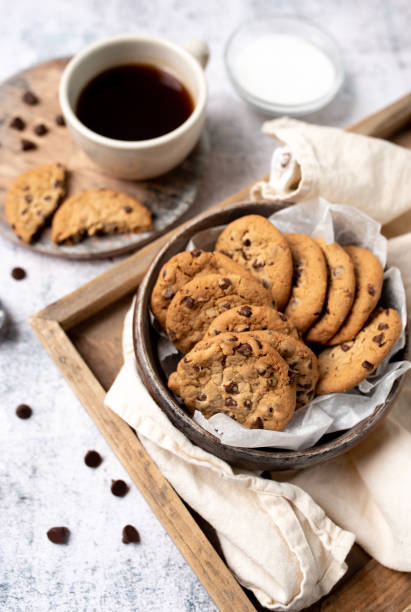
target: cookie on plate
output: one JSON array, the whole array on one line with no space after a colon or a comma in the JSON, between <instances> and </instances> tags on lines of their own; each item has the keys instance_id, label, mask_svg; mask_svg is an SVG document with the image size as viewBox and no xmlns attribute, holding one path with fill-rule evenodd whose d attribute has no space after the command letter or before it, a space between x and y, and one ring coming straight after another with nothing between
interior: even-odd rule
<instances>
[{"instance_id":1,"label":"cookie on plate","mask_svg":"<svg viewBox=\"0 0 411 612\"><path fill-rule=\"evenodd\" d=\"M315 241L322 250L327 264L328 274L328 282L326 298L323 308L323 313L306 334L305 340L309 342L316 343L325 344L331 337L335 335L347 316L353 303L356 285L353 263L349 255L340 245L335 242L327 245L323 239L317 238Z\"/></svg>"},{"instance_id":2,"label":"cookie on plate","mask_svg":"<svg viewBox=\"0 0 411 612\"><path fill-rule=\"evenodd\" d=\"M291 322L301 333L305 332L321 314L327 288L327 269L324 257L320 248L309 235L297 233L286 234L287 241L291 250L294 269L292 288L290 298L285 311Z\"/></svg>"},{"instance_id":3,"label":"cookie on plate","mask_svg":"<svg viewBox=\"0 0 411 612\"><path fill-rule=\"evenodd\" d=\"M356 280L356 290L353 304L351 310L343 324L335 336L328 340L327 344L332 346L350 341L356 336L365 323L377 304L381 294L383 282L383 268L378 258L368 249L356 246L346 246L344 248L353 261Z\"/></svg>"},{"instance_id":4,"label":"cookie on plate","mask_svg":"<svg viewBox=\"0 0 411 612\"><path fill-rule=\"evenodd\" d=\"M150 230L152 227L151 212L137 200L125 194L108 189L94 189L77 194L67 199L60 207L53 218L52 227L52 239L57 244L75 244L87 235L118 233L138 233Z\"/></svg>"},{"instance_id":5,"label":"cookie on plate","mask_svg":"<svg viewBox=\"0 0 411 612\"><path fill-rule=\"evenodd\" d=\"M249 334L261 342L269 343L288 364L290 371L295 379L296 387L296 408L301 407L313 399L319 376L318 364L316 356L304 342L294 338L272 330L265 331L253 331Z\"/></svg>"},{"instance_id":6,"label":"cookie on plate","mask_svg":"<svg viewBox=\"0 0 411 612\"><path fill-rule=\"evenodd\" d=\"M5 204L6 219L17 236L26 243L30 243L38 232L44 225L46 221L54 211L65 194L66 170L60 163L48 164L35 167L20 175L14 180L7 192Z\"/></svg>"},{"instance_id":7,"label":"cookie on plate","mask_svg":"<svg viewBox=\"0 0 411 612\"><path fill-rule=\"evenodd\" d=\"M285 314L267 306L258 306L251 304L233 308L221 314L213 320L204 337L213 337L225 332L243 332L257 330L274 330L293 337L299 339L299 332L288 320Z\"/></svg>"},{"instance_id":8,"label":"cookie on plate","mask_svg":"<svg viewBox=\"0 0 411 612\"><path fill-rule=\"evenodd\" d=\"M262 428L272 430L282 430L293 415L295 407L295 384L289 374L289 366L269 344L258 341L248 333L233 334L225 333L213 339L206 339L198 343L179 363L176 371L169 376L168 387L184 400L186 406L193 411L197 409L207 418L217 413L224 413L249 428Z\"/></svg>"},{"instance_id":9,"label":"cookie on plate","mask_svg":"<svg viewBox=\"0 0 411 612\"><path fill-rule=\"evenodd\" d=\"M253 304L270 306L272 302L271 294L257 280L241 275L226 275L210 274L196 277L181 288L173 298L167 311L166 322L166 330L169 337L179 351L186 354L204 335L213 319L226 310L245 304Z\"/></svg>"},{"instance_id":10,"label":"cookie on plate","mask_svg":"<svg viewBox=\"0 0 411 612\"><path fill-rule=\"evenodd\" d=\"M255 278L261 282L266 289L270 289L274 302L274 306L281 311L287 302L290 293L292 274L292 260L290 250L284 237L274 225L264 217L257 215L247 215L232 222L222 231L217 241L215 248L246 268Z\"/></svg>"},{"instance_id":11,"label":"cookie on plate","mask_svg":"<svg viewBox=\"0 0 411 612\"><path fill-rule=\"evenodd\" d=\"M380 365L396 342L401 333L401 318L395 309L379 309L370 321L358 334L354 340L326 349L318 355L320 376L316 391L320 395L337 392L343 392L353 387L369 376Z\"/></svg>"},{"instance_id":12,"label":"cookie on plate","mask_svg":"<svg viewBox=\"0 0 411 612\"><path fill-rule=\"evenodd\" d=\"M203 275L213 273L224 274L233 274L249 276L249 273L241 266L222 253L214 252L206 252L199 249L181 252L172 257L161 269L152 293L151 300L151 309L157 320L164 329L165 327L167 310L175 294L188 282L198 275Z\"/></svg>"}]
</instances>

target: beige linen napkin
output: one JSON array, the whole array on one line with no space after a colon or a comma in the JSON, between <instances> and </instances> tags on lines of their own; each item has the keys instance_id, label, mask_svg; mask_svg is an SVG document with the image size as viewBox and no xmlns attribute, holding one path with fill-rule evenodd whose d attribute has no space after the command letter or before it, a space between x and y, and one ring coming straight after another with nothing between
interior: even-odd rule
<instances>
[{"instance_id":1,"label":"beige linen napkin","mask_svg":"<svg viewBox=\"0 0 411 612\"><path fill-rule=\"evenodd\" d=\"M328 592L346 571L344 560L354 541L354 535L336 526L302 489L292 484L277 482L261 478L254 474L234 470L226 463L191 443L181 432L174 427L148 393L137 372L132 339L132 311L130 310L125 321L123 336L124 365L106 397L106 404L136 430L140 440L163 474L183 499L215 528L227 563L241 584L252 590L262 605L272 610L300 610L310 605Z\"/></svg>"},{"instance_id":2,"label":"beige linen napkin","mask_svg":"<svg viewBox=\"0 0 411 612\"><path fill-rule=\"evenodd\" d=\"M299 202L320 196L332 203L345 204L357 207L381 223L385 224L411 209L411 152L404 148L379 139L349 133L337 128L319 126L284 117L265 122L262 129L264 133L276 139L284 148L274 152L269 181L260 181L252 189L251 196L253 200L262 200Z\"/></svg>"}]
</instances>

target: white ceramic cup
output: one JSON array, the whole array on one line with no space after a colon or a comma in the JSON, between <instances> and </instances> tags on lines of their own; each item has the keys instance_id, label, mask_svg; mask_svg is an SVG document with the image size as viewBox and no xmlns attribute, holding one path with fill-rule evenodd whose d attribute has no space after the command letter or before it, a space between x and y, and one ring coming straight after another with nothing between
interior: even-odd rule
<instances>
[{"instance_id":1,"label":"white ceramic cup","mask_svg":"<svg viewBox=\"0 0 411 612\"><path fill-rule=\"evenodd\" d=\"M199 138L205 118L207 97L207 84L204 71L208 58L208 46L201 41L191 41L184 48L160 37L145 35L121 35L92 44L73 58L64 70L60 83L59 92L60 105L68 127L78 146L99 166L106 172L119 178L132 179L146 179L155 177L165 173L177 166L193 149ZM86 127L76 116L75 109L79 95L90 80L105 70L116 66L130 63L140 63L153 65L169 71L177 77L188 90L193 100L194 110L184 123L170 132L156 138L139 141L126 141L113 139L100 135Z\"/></svg>"}]
</instances>

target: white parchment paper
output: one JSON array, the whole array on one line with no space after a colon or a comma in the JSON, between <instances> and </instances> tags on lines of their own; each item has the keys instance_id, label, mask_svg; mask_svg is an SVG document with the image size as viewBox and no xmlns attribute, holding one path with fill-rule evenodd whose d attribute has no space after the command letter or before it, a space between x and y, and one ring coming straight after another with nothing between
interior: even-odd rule
<instances>
[{"instance_id":1,"label":"white parchment paper","mask_svg":"<svg viewBox=\"0 0 411 612\"><path fill-rule=\"evenodd\" d=\"M348 392L319 396L304 407L297 410L285 429L280 432L246 428L222 413L213 416L208 420L196 410L193 419L205 429L217 437L225 444L249 448L270 447L297 450L302 450L313 446L324 434L348 429L372 414L376 407L385 401L394 381L411 366L409 361L390 362L391 356L405 345L406 305L405 293L400 272L397 268L392 267L385 271L382 300L383 306L395 308L400 314L403 327L402 334L386 359L372 375ZM329 204L324 198L314 200L291 206L274 214L269 218L282 233L299 232L322 238L328 243L336 241L343 245L354 244L368 248L379 258L384 267L386 263L387 242L381 231L381 225L358 209L344 205ZM195 234L186 249L199 248L209 251L213 250L218 234L223 230L222 226ZM177 351L168 340L161 338L160 360Z\"/></svg>"}]
</instances>

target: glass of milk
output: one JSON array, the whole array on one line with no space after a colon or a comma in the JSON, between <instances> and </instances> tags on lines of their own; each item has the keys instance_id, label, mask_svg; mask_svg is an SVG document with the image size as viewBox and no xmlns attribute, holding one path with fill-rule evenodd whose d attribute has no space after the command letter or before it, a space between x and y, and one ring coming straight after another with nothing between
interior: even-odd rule
<instances>
[{"instance_id":1,"label":"glass of milk","mask_svg":"<svg viewBox=\"0 0 411 612\"><path fill-rule=\"evenodd\" d=\"M337 44L329 35L313 24L292 18L265 16L245 22L234 31L227 42L225 50L225 64L230 79L238 94L251 105L270 114L285 114L291 116L304 115L318 110L328 104L334 97L340 88L344 78L344 69L340 50Z\"/></svg>"}]
</instances>

